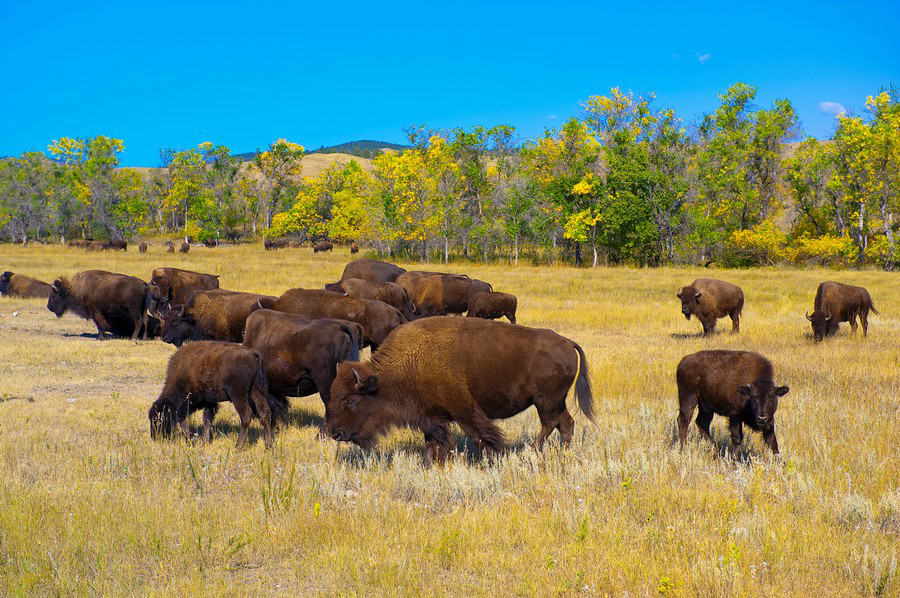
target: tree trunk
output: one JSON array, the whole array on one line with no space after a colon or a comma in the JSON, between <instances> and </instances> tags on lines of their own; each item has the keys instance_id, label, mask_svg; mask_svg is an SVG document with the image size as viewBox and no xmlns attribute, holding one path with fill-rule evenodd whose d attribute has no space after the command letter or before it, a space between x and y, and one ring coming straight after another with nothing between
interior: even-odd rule
<instances>
[{"instance_id":1,"label":"tree trunk","mask_svg":"<svg viewBox=\"0 0 900 598\"><path fill-rule=\"evenodd\" d=\"M514 236L514 265L518 265L519 244L518 243L518 234L517 232Z\"/></svg>"},{"instance_id":2,"label":"tree trunk","mask_svg":"<svg viewBox=\"0 0 900 598\"><path fill-rule=\"evenodd\" d=\"M861 202L859 212L857 240L858 246L858 267L862 267L864 258L865 240L864 226L865 218L865 205Z\"/></svg>"},{"instance_id":3,"label":"tree trunk","mask_svg":"<svg viewBox=\"0 0 900 598\"><path fill-rule=\"evenodd\" d=\"M888 242L889 252L889 257L887 261L884 265L885 270L892 270L895 262L895 241L892 228L893 213L887 213L887 186L885 185L882 195L880 210L883 223L883 230Z\"/></svg>"}]
</instances>

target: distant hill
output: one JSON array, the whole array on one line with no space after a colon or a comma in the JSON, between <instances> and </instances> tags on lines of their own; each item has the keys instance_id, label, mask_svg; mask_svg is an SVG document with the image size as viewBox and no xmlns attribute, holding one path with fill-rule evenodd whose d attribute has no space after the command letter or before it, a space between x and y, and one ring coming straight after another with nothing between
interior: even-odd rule
<instances>
[{"instance_id":1,"label":"distant hill","mask_svg":"<svg viewBox=\"0 0 900 598\"><path fill-rule=\"evenodd\" d=\"M307 149L306 155L315 154L331 154L340 153L368 159L374 158L386 149L397 151L402 151L409 148L409 146L381 141L371 140L358 140L331 146L322 146L317 149ZM251 161L255 158L256 152L247 152L233 155L241 162L247 162Z\"/></svg>"}]
</instances>

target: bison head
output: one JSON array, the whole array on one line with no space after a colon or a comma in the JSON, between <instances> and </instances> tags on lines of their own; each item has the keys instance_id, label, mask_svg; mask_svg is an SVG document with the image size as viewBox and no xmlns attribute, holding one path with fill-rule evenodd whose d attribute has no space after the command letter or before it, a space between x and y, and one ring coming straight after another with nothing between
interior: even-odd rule
<instances>
[{"instance_id":1,"label":"bison head","mask_svg":"<svg viewBox=\"0 0 900 598\"><path fill-rule=\"evenodd\" d=\"M160 315L161 338L164 342L172 344L179 348L184 342L197 339L198 331L196 322L190 314L186 313L183 305L175 307L168 303L168 307Z\"/></svg>"},{"instance_id":2,"label":"bison head","mask_svg":"<svg viewBox=\"0 0 900 598\"><path fill-rule=\"evenodd\" d=\"M0 275L0 295L9 295L9 287L11 279L13 273L8 271Z\"/></svg>"},{"instance_id":3,"label":"bison head","mask_svg":"<svg viewBox=\"0 0 900 598\"><path fill-rule=\"evenodd\" d=\"M774 416L778 406L779 397L788 393L790 387L784 386L776 387L772 380L762 380L752 384L745 384L738 387L738 392L747 397L747 404L754 417L753 423L759 430L769 429L774 426Z\"/></svg>"},{"instance_id":4,"label":"bison head","mask_svg":"<svg viewBox=\"0 0 900 598\"><path fill-rule=\"evenodd\" d=\"M827 334L834 333L830 330L833 325L833 317L831 313L821 310L815 310L812 314L807 313L806 318L811 322L814 338L816 342L822 341Z\"/></svg>"},{"instance_id":5,"label":"bison head","mask_svg":"<svg viewBox=\"0 0 900 598\"><path fill-rule=\"evenodd\" d=\"M69 306L69 287L68 283L65 279L59 278L51 285L51 289L48 301L47 308L58 317L63 317Z\"/></svg>"},{"instance_id":6,"label":"bison head","mask_svg":"<svg viewBox=\"0 0 900 598\"><path fill-rule=\"evenodd\" d=\"M342 285L343 281L339 281L334 283L329 283L324 286L324 289L332 292L339 293L343 295L347 295Z\"/></svg>"},{"instance_id":7,"label":"bison head","mask_svg":"<svg viewBox=\"0 0 900 598\"><path fill-rule=\"evenodd\" d=\"M163 400L156 400L148 412L148 417L150 425L150 434L152 439L171 436L174 428L173 408L171 404Z\"/></svg>"},{"instance_id":8,"label":"bison head","mask_svg":"<svg viewBox=\"0 0 900 598\"><path fill-rule=\"evenodd\" d=\"M379 380L367 363L343 362L337 366L337 375L331 389L331 400L326 409L326 432L337 441L352 442L365 449L371 448L376 442L378 437L387 427L390 422L386 420L385 405L379 398Z\"/></svg>"},{"instance_id":9,"label":"bison head","mask_svg":"<svg viewBox=\"0 0 900 598\"><path fill-rule=\"evenodd\" d=\"M148 286L148 292L147 311L155 316L161 312L166 305L172 298L172 291L168 277L154 277Z\"/></svg>"},{"instance_id":10,"label":"bison head","mask_svg":"<svg viewBox=\"0 0 900 598\"><path fill-rule=\"evenodd\" d=\"M702 292L692 286L685 286L676 296L681 300L682 306L682 312L686 319L690 320L692 314L695 314L700 304L700 300L702 296Z\"/></svg>"}]
</instances>

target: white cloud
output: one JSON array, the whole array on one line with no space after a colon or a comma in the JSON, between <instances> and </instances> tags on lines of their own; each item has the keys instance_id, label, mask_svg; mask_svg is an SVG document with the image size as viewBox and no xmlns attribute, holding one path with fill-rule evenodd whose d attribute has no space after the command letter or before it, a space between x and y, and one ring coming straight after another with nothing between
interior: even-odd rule
<instances>
[{"instance_id":1,"label":"white cloud","mask_svg":"<svg viewBox=\"0 0 900 598\"><path fill-rule=\"evenodd\" d=\"M554 114L551 114L547 116L547 119L552 120L554 120L558 118L558 116Z\"/></svg>"},{"instance_id":2,"label":"white cloud","mask_svg":"<svg viewBox=\"0 0 900 598\"><path fill-rule=\"evenodd\" d=\"M827 101L819 102L819 108L823 113L828 114L835 117L847 111L845 107L841 104L836 102Z\"/></svg>"},{"instance_id":3,"label":"white cloud","mask_svg":"<svg viewBox=\"0 0 900 598\"><path fill-rule=\"evenodd\" d=\"M697 53L697 58L701 65L705 64L708 61L713 58L712 54L708 53L701 54Z\"/></svg>"}]
</instances>

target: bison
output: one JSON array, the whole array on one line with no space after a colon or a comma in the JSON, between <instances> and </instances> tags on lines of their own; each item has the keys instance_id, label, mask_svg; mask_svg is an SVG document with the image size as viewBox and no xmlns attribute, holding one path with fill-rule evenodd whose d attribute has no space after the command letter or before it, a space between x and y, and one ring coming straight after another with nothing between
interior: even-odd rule
<instances>
[{"instance_id":1,"label":"bison","mask_svg":"<svg viewBox=\"0 0 900 598\"><path fill-rule=\"evenodd\" d=\"M105 245L104 249L114 250L127 251L127 242L124 240L109 240Z\"/></svg>"},{"instance_id":2,"label":"bison","mask_svg":"<svg viewBox=\"0 0 900 598\"><path fill-rule=\"evenodd\" d=\"M189 243L186 242L182 242L181 246L179 251L184 254L186 254L190 251L190 247Z\"/></svg>"},{"instance_id":3,"label":"bison","mask_svg":"<svg viewBox=\"0 0 900 598\"><path fill-rule=\"evenodd\" d=\"M24 275L8 271L0 275L0 296L6 296L26 298L35 298L48 299L51 293L52 289L51 285Z\"/></svg>"},{"instance_id":4,"label":"bison","mask_svg":"<svg viewBox=\"0 0 900 598\"><path fill-rule=\"evenodd\" d=\"M314 250L313 248L314 253L330 251L333 250L333 243L326 241L320 241L315 245Z\"/></svg>"},{"instance_id":5,"label":"bison","mask_svg":"<svg viewBox=\"0 0 900 598\"><path fill-rule=\"evenodd\" d=\"M97 327L99 340L104 340L106 333L113 333L125 336L130 335L133 341L137 339L144 328L144 339L148 338L149 332L143 324L148 284L135 277L98 270L90 270L76 274L71 280L61 277L52 284L47 306L59 318L69 310L83 318L93 320Z\"/></svg>"},{"instance_id":6,"label":"bison","mask_svg":"<svg viewBox=\"0 0 900 598\"><path fill-rule=\"evenodd\" d=\"M348 279L326 285L325 289L333 292L337 292L350 297L361 299L379 300L392 306L402 313L407 320L412 320L412 308L405 289L396 283L384 283L372 282L361 279Z\"/></svg>"},{"instance_id":7,"label":"bison","mask_svg":"<svg viewBox=\"0 0 900 598\"><path fill-rule=\"evenodd\" d=\"M847 285L838 282L828 281L820 284L817 291L812 316L807 312L806 317L811 323L815 341L822 341L827 336L831 336L837 333L840 322L849 322L853 333L857 331L857 315L862 324L864 336L867 336L868 322L868 315L870 311L875 314L880 314L875 308L867 290L862 287Z\"/></svg>"},{"instance_id":8,"label":"bison","mask_svg":"<svg viewBox=\"0 0 900 598\"><path fill-rule=\"evenodd\" d=\"M486 319L497 319L505 316L512 324L516 324L517 297L511 294L499 292L482 292L474 294L469 302L468 317L476 317Z\"/></svg>"},{"instance_id":9,"label":"bison","mask_svg":"<svg viewBox=\"0 0 900 598\"><path fill-rule=\"evenodd\" d=\"M264 249L268 251L282 249L289 247L289 242L285 239L274 239L276 240L264 239Z\"/></svg>"},{"instance_id":10,"label":"bison","mask_svg":"<svg viewBox=\"0 0 900 598\"><path fill-rule=\"evenodd\" d=\"M493 291L491 285L485 282L462 275L446 274L423 277L415 287L414 293L409 297L414 309L414 314L419 317L426 317L440 315L462 314L468 311L471 298L478 293L489 293Z\"/></svg>"},{"instance_id":11,"label":"bison","mask_svg":"<svg viewBox=\"0 0 900 598\"><path fill-rule=\"evenodd\" d=\"M358 323L322 318L312 318L260 308L247 318L243 345L258 351L264 359L269 391L280 403L279 413L286 409L285 396L303 397L319 392L327 411L330 400L330 389L336 375L336 366L342 361L357 361L363 337L363 328Z\"/></svg>"},{"instance_id":12,"label":"bison","mask_svg":"<svg viewBox=\"0 0 900 598\"><path fill-rule=\"evenodd\" d=\"M166 243L167 247L167 253L173 253L175 252L175 248L173 243L169 242Z\"/></svg>"},{"instance_id":13,"label":"bison","mask_svg":"<svg viewBox=\"0 0 900 598\"><path fill-rule=\"evenodd\" d=\"M169 360L165 382L161 393L148 412L151 437L171 436L176 423L187 437L191 436L186 422L192 412L203 408L203 439L211 442L213 420L221 402L231 401L239 415L241 428L236 447L242 447L246 442L250 422L254 413L259 417L264 430L265 448L272 446L271 411L263 357L259 352L235 343L206 341L193 343L179 349Z\"/></svg>"},{"instance_id":14,"label":"bison","mask_svg":"<svg viewBox=\"0 0 900 598\"><path fill-rule=\"evenodd\" d=\"M350 252L351 254L355 254L359 252L359 246L356 242L352 242L350 246Z\"/></svg>"},{"instance_id":15,"label":"bison","mask_svg":"<svg viewBox=\"0 0 900 598\"><path fill-rule=\"evenodd\" d=\"M325 290L301 289L297 288L286 291L275 301L274 309L284 312L307 316L340 319L358 323L364 328L364 343L375 350L395 328L406 322L402 314L395 308L380 301L353 298Z\"/></svg>"},{"instance_id":16,"label":"bison","mask_svg":"<svg viewBox=\"0 0 900 598\"><path fill-rule=\"evenodd\" d=\"M186 304L176 307L172 303L162 312L161 336L163 341L178 346L188 341L207 340L218 340L236 342L242 341L246 321L250 314L261 308L272 308L276 297L258 294L237 292L220 289L213 289L204 291L196 291Z\"/></svg>"},{"instance_id":17,"label":"bison","mask_svg":"<svg viewBox=\"0 0 900 598\"><path fill-rule=\"evenodd\" d=\"M683 287L677 296L682 302L682 314L690 321L691 315L695 315L703 326L703 336L714 334L717 319L730 316L732 323L732 328L735 333L740 332L740 317L744 303L744 296L741 288L731 283L711 278L701 278L696 280L689 286Z\"/></svg>"},{"instance_id":18,"label":"bison","mask_svg":"<svg viewBox=\"0 0 900 598\"><path fill-rule=\"evenodd\" d=\"M772 363L760 354L750 351L703 351L685 356L679 363L676 374L679 402L678 428L681 446L685 443L689 424L695 408L699 405L699 413L695 422L702 436L712 442L709 427L714 414L728 417L732 443L732 453L735 457L743 439L743 425L761 432L766 443L776 455L779 451L775 431L774 417L780 397L788 393L789 386L775 386Z\"/></svg>"},{"instance_id":19,"label":"bison","mask_svg":"<svg viewBox=\"0 0 900 598\"><path fill-rule=\"evenodd\" d=\"M148 246L146 242L141 242L139 245L139 253L144 254L147 252Z\"/></svg>"},{"instance_id":20,"label":"bison","mask_svg":"<svg viewBox=\"0 0 900 598\"><path fill-rule=\"evenodd\" d=\"M566 407L566 398L570 387L575 383L575 395L581 411L593 422L593 400L586 357L578 344L551 331L472 318L437 317L417 321L396 329L369 362L345 362L338 365L337 377L331 389L331 403L325 426L335 440L352 442L363 448L371 448L380 436L393 426L406 426L423 431L426 443L425 462L445 459L452 447L448 426L455 421L464 432L491 454L503 449L503 433L491 420L512 417L534 404L541 422L541 430L534 443L539 448L553 431L558 429L563 444L567 445L573 436L574 422Z\"/></svg>"},{"instance_id":21,"label":"bison","mask_svg":"<svg viewBox=\"0 0 900 598\"><path fill-rule=\"evenodd\" d=\"M366 280L373 282L395 282L397 278L407 271L393 264L368 258L360 258L347 263L342 275L341 280L345 280L355 278Z\"/></svg>"},{"instance_id":22,"label":"bison","mask_svg":"<svg viewBox=\"0 0 900 598\"><path fill-rule=\"evenodd\" d=\"M441 275L454 276L450 274L426 271L410 271L404 273L397 277L396 281L399 285L403 286L410 298L415 296L418 286L423 279L433 276L443 276Z\"/></svg>"},{"instance_id":23,"label":"bison","mask_svg":"<svg viewBox=\"0 0 900 598\"><path fill-rule=\"evenodd\" d=\"M158 317L160 312L165 305L171 302L181 305L185 304L195 291L217 289L219 285L218 275L205 274L171 267L162 267L152 270L147 299L146 313Z\"/></svg>"}]
</instances>

